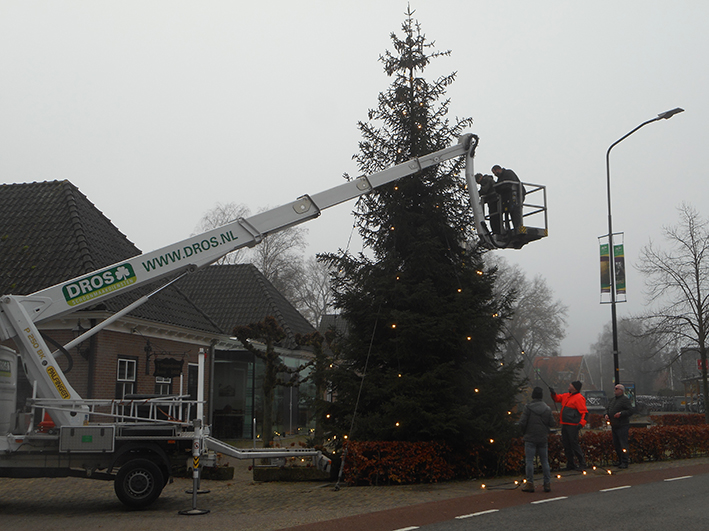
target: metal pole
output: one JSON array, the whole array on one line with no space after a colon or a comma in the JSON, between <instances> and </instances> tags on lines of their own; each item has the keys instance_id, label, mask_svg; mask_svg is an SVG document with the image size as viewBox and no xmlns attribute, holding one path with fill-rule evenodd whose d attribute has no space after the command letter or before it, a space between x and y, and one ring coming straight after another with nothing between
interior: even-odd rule
<instances>
[{"instance_id":1,"label":"metal pole","mask_svg":"<svg viewBox=\"0 0 709 531\"><path fill-rule=\"evenodd\" d=\"M673 115L685 111L679 107L660 114L654 118L644 122L616 141L608 148L606 155L607 190L608 212L608 227L610 278L611 308L613 350L614 372L614 377L615 385L620 384L618 341L618 332L616 306L615 265L615 260L613 242L613 235L611 205L610 164L610 153L612 148L644 126L661 119L670 119Z\"/></svg>"}]
</instances>

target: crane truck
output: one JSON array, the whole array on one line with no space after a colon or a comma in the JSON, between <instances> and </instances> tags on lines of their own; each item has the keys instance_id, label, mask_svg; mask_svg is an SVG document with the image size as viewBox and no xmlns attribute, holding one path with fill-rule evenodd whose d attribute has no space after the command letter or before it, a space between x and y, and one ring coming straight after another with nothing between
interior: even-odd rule
<instances>
[{"instance_id":1,"label":"crane truck","mask_svg":"<svg viewBox=\"0 0 709 531\"><path fill-rule=\"evenodd\" d=\"M0 345L0 477L59 477L74 476L113 481L117 497L126 505L136 508L146 507L156 500L177 466L182 465L197 470L210 453L219 452L240 459L254 459L294 456L311 457L319 468L328 469L330 460L314 449L237 449L210 436L210 427L203 424L203 387L198 391L197 400L192 403L183 396L122 400L82 399L66 378L57 362L60 353L73 348L142 304L167 285L239 248L256 245L269 235L318 217L323 210L367 193L383 185L460 156L466 156L466 178L477 230L483 245L493 248L519 247L546 234L546 227L493 236L486 228L482 206L473 177L473 159L478 140L477 135L465 134L455 145L392 167L369 176L361 176L315 195L305 195L292 202L245 219L240 219L158 250L128 259L27 295L4 295L0 297L0 342L12 340L17 350ZM160 287L119 311L54 352L48 346L38 329L40 323L63 316L135 288L160 281L164 281ZM33 410L41 410L50 416L55 428L45 431L31 422L21 427L11 419L17 415L16 385L18 370L23 370L34 389L27 405ZM196 420L185 421L194 415L184 414L185 406L197 409Z\"/></svg>"}]
</instances>

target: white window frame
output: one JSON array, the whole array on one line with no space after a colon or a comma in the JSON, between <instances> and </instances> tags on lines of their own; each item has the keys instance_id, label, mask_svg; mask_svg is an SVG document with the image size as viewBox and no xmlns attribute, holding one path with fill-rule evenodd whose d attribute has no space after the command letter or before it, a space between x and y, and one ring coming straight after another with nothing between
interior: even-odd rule
<instances>
[{"instance_id":1,"label":"white window frame","mask_svg":"<svg viewBox=\"0 0 709 531\"><path fill-rule=\"evenodd\" d=\"M117 389L121 388L120 396L116 398L123 399L126 394L134 394L136 389L137 377L137 360L129 358L118 358L116 379L117 383Z\"/></svg>"},{"instance_id":2,"label":"white window frame","mask_svg":"<svg viewBox=\"0 0 709 531\"><path fill-rule=\"evenodd\" d=\"M155 379L156 388L161 390L155 394L166 395L170 394L172 385L172 378L168 378L164 377L156 376ZM167 392L163 392L163 386L166 386Z\"/></svg>"}]
</instances>

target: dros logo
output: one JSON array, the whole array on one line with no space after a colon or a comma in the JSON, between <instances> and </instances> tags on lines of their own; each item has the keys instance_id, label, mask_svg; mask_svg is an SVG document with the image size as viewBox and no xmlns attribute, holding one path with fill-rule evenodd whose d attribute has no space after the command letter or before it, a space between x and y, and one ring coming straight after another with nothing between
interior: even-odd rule
<instances>
[{"instance_id":1,"label":"dros logo","mask_svg":"<svg viewBox=\"0 0 709 531\"><path fill-rule=\"evenodd\" d=\"M137 279L133 269L130 264L126 263L107 270L95 273L66 285L62 287L62 292L67 302L71 307L94 299L98 297L118 290L135 283Z\"/></svg>"}]
</instances>

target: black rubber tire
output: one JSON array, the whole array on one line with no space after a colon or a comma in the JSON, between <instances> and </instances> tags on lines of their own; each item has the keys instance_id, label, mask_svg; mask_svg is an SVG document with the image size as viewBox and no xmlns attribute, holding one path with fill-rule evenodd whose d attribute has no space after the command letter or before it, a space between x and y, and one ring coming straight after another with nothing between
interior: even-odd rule
<instances>
[{"instance_id":1,"label":"black rubber tire","mask_svg":"<svg viewBox=\"0 0 709 531\"><path fill-rule=\"evenodd\" d=\"M157 464L150 460L141 458L131 460L121 466L114 481L114 490L120 501L129 507L138 509L147 507L159 497L165 484L164 476Z\"/></svg>"}]
</instances>

